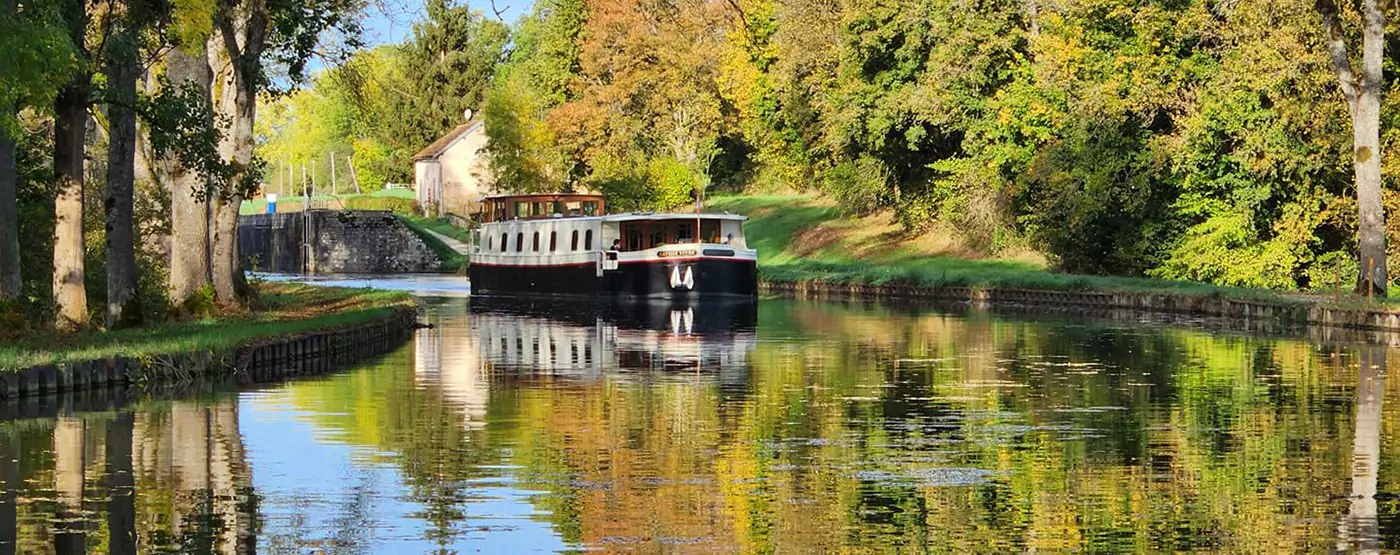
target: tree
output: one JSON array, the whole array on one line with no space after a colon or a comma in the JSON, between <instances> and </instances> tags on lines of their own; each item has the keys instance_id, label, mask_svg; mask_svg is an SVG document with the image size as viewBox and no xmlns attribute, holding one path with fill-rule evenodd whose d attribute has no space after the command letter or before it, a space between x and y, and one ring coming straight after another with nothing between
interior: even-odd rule
<instances>
[{"instance_id":1,"label":"tree","mask_svg":"<svg viewBox=\"0 0 1400 555\"><path fill-rule=\"evenodd\" d=\"M86 68L81 68L60 91L55 102L54 113L55 120L53 165L56 184L53 277L53 302L56 316L55 325L59 330L74 330L88 325L89 318L86 294L84 262L84 231L83 220L84 170L90 75ZM79 59L86 59L85 36L88 18L84 0L63 0L61 10L73 44L79 53Z\"/></svg>"},{"instance_id":2,"label":"tree","mask_svg":"<svg viewBox=\"0 0 1400 555\"><path fill-rule=\"evenodd\" d=\"M21 296L20 249L18 230L18 211L16 193L18 175L15 164L15 141L11 136L17 126L13 123L15 109L8 98L0 102L0 302L14 301ZM0 0L0 19L3 23L0 30L7 30L19 21L15 0Z\"/></svg>"},{"instance_id":3,"label":"tree","mask_svg":"<svg viewBox=\"0 0 1400 555\"><path fill-rule=\"evenodd\" d=\"M219 132L218 151L229 171L216 183L211 198L210 276L216 299L224 305L242 305L248 293L237 243L239 205L261 178L262 164L254 155L255 139L254 134L258 93L268 87L269 81L265 72L265 57L283 66L294 83L303 80L307 62L316 50L322 31L337 28L351 38L358 36L358 25L350 17L361 5L353 0L318 0L310 6L290 0L220 0L214 5L213 28L206 51L213 79L212 102Z\"/></svg>"},{"instance_id":4,"label":"tree","mask_svg":"<svg viewBox=\"0 0 1400 555\"><path fill-rule=\"evenodd\" d=\"M139 39L147 15L143 0L129 0L121 5L123 13L107 15L106 21L116 29L106 29L104 71L107 82L105 99L107 107L109 134L106 183L106 323L109 328L126 327L140 323L141 310L137 293L138 281L135 246L136 241L133 217L135 182L137 83L140 72Z\"/></svg>"},{"instance_id":5,"label":"tree","mask_svg":"<svg viewBox=\"0 0 1400 555\"><path fill-rule=\"evenodd\" d=\"M1383 78L1385 16L1377 0L1363 0L1361 4L1362 34L1362 61L1359 76L1354 70L1349 54L1337 7L1333 0L1317 0L1315 6L1321 17L1326 35L1326 47L1332 69L1336 76L1350 112L1353 129L1353 161L1355 190L1359 216L1357 234L1360 271L1356 288L1357 293L1375 293L1384 297L1388 289L1385 221L1382 193L1380 127Z\"/></svg>"},{"instance_id":6,"label":"tree","mask_svg":"<svg viewBox=\"0 0 1400 555\"><path fill-rule=\"evenodd\" d=\"M496 68L504 59L510 30L499 22L488 19L464 6L454 6L447 0L429 0L426 4L428 20L414 25L413 37L404 49L409 89L408 103L402 114L407 116L396 128L400 136L420 149L460 124L465 110L480 111Z\"/></svg>"},{"instance_id":7,"label":"tree","mask_svg":"<svg viewBox=\"0 0 1400 555\"><path fill-rule=\"evenodd\" d=\"M18 110L30 106L50 106L59 87L73 67L74 60L71 43L53 3L43 2L27 5L22 15L15 0L0 0L0 35L7 38L0 42L0 65L7 69L0 73L0 303L17 299L21 294L21 246L19 238L19 215L16 193L20 172L16 164L16 143L23 131L16 117Z\"/></svg>"},{"instance_id":8,"label":"tree","mask_svg":"<svg viewBox=\"0 0 1400 555\"><path fill-rule=\"evenodd\" d=\"M17 185L17 173L15 163L15 142L10 136L9 130L0 127L0 302L17 300L21 293L21 269L16 189ZM0 106L0 110L10 111L9 106Z\"/></svg>"},{"instance_id":9,"label":"tree","mask_svg":"<svg viewBox=\"0 0 1400 555\"><path fill-rule=\"evenodd\" d=\"M203 41L169 48L163 59L165 74L149 115L152 143L157 156L152 172L171 192L171 239L167 296L175 312L186 312L196 308L194 302L210 280L209 238L210 234L208 202L211 196L210 183L220 175L220 166L215 147L217 135L214 127L209 96L211 78Z\"/></svg>"},{"instance_id":10,"label":"tree","mask_svg":"<svg viewBox=\"0 0 1400 555\"><path fill-rule=\"evenodd\" d=\"M549 192L559 190L565 182L560 160L554 149L554 136L544 120L546 109L545 101L532 86L525 72L513 72L498 76L485 102L483 116L486 125L488 161L494 187L515 192Z\"/></svg>"}]
</instances>

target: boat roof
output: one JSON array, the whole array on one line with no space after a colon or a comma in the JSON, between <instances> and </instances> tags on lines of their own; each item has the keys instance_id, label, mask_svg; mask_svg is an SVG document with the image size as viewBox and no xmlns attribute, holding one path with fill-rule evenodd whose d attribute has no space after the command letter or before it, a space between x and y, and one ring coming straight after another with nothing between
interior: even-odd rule
<instances>
[{"instance_id":1,"label":"boat roof","mask_svg":"<svg viewBox=\"0 0 1400 555\"><path fill-rule=\"evenodd\" d=\"M605 222L621 222L670 220L678 220L682 221L700 219L738 221L746 221L748 217L740 214L718 213L653 213L633 212L635 213L614 214L599 216L572 216L525 218L485 222L484 225L499 223L528 222L573 221L599 220Z\"/></svg>"},{"instance_id":2,"label":"boat roof","mask_svg":"<svg viewBox=\"0 0 1400 555\"><path fill-rule=\"evenodd\" d=\"M488 195L481 198L482 201L499 200L517 200L540 199L554 199L563 200L568 199L591 200L601 200L605 198L602 194L584 193L571 193L508 193Z\"/></svg>"},{"instance_id":3,"label":"boat roof","mask_svg":"<svg viewBox=\"0 0 1400 555\"><path fill-rule=\"evenodd\" d=\"M691 220L699 218L743 221L749 219L744 215L724 213L653 213L649 212L643 213L634 212L623 214L613 214L599 217L605 221L617 221L621 222L630 221L659 220Z\"/></svg>"}]
</instances>

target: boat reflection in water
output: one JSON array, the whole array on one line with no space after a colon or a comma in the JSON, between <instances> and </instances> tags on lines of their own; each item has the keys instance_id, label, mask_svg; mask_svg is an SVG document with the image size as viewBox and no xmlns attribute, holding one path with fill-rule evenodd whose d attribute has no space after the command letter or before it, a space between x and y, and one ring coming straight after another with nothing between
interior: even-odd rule
<instances>
[{"instance_id":1,"label":"boat reflection in water","mask_svg":"<svg viewBox=\"0 0 1400 555\"><path fill-rule=\"evenodd\" d=\"M665 302L562 302L557 299L536 303L521 299L476 297L469 299L433 299L425 321L434 327L420 331L416 337L415 373L422 385L438 385L465 413L469 426L479 426L484 420L491 379L521 380L543 376L595 379L607 374L633 374L645 371L681 371L717 373L722 384L742 384L749 354L755 347L756 303L747 301L676 304Z\"/></svg>"}]
</instances>

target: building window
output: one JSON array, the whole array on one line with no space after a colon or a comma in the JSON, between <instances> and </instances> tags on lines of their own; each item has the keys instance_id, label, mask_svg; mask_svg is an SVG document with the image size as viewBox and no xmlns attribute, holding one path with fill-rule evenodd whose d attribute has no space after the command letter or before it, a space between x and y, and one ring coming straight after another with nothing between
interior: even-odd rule
<instances>
[{"instance_id":1,"label":"building window","mask_svg":"<svg viewBox=\"0 0 1400 555\"><path fill-rule=\"evenodd\" d=\"M516 252L523 252L523 232L518 232L516 238Z\"/></svg>"},{"instance_id":2,"label":"building window","mask_svg":"<svg viewBox=\"0 0 1400 555\"><path fill-rule=\"evenodd\" d=\"M585 244L584 249L591 251L593 247L593 232L591 229L586 231L585 238Z\"/></svg>"},{"instance_id":3,"label":"building window","mask_svg":"<svg viewBox=\"0 0 1400 555\"><path fill-rule=\"evenodd\" d=\"M578 230L573 230L571 238L571 251L577 251L579 246L579 234Z\"/></svg>"},{"instance_id":4,"label":"building window","mask_svg":"<svg viewBox=\"0 0 1400 555\"><path fill-rule=\"evenodd\" d=\"M549 250L552 252L556 251L557 247L557 232L551 230L549 246Z\"/></svg>"},{"instance_id":5,"label":"building window","mask_svg":"<svg viewBox=\"0 0 1400 555\"><path fill-rule=\"evenodd\" d=\"M540 236L538 231L533 233L532 248L533 252L540 252Z\"/></svg>"}]
</instances>

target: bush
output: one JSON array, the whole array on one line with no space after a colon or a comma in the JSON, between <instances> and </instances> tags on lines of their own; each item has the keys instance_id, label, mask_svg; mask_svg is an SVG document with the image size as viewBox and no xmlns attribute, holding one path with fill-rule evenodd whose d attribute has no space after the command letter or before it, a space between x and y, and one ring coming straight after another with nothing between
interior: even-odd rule
<instances>
[{"instance_id":1,"label":"bush","mask_svg":"<svg viewBox=\"0 0 1400 555\"><path fill-rule=\"evenodd\" d=\"M640 156L630 156L626 158L603 156L594 165L594 169L587 182L589 187L599 191L607 197L611 206L620 211L633 210L668 210L689 202L701 178L699 174L681 162L670 157L644 158Z\"/></svg>"},{"instance_id":2,"label":"bush","mask_svg":"<svg viewBox=\"0 0 1400 555\"><path fill-rule=\"evenodd\" d=\"M873 212L889 202L890 173L880 161L868 156L861 156L857 160L840 163L827 172L823 184L824 191L835 198L841 205L854 214L864 215Z\"/></svg>"},{"instance_id":3,"label":"bush","mask_svg":"<svg viewBox=\"0 0 1400 555\"><path fill-rule=\"evenodd\" d=\"M354 210L382 210L405 215L417 215L420 211L415 199L379 196L357 196L349 198L346 202L346 208Z\"/></svg>"}]
</instances>

